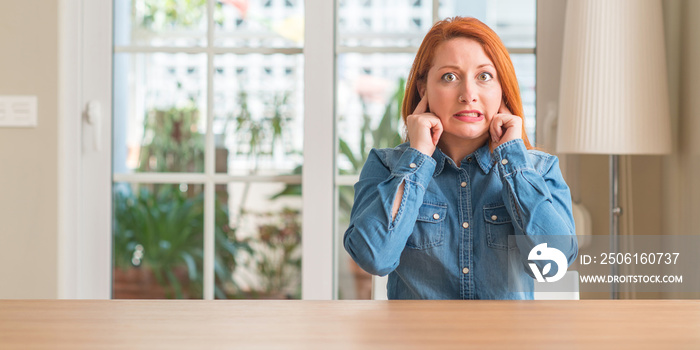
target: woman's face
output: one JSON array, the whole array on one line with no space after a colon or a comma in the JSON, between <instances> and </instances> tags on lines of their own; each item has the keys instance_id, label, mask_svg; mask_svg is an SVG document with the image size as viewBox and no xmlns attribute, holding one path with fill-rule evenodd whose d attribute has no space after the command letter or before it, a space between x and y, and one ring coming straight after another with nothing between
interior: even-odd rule
<instances>
[{"instance_id":1,"label":"woman's face","mask_svg":"<svg viewBox=\"0 0 700 350\"><path fill-rule=\"evenodd\" d=\"M453 38L439 45L435 54L432 66L428 72L425 85L420 90L422 96L427 92L429 110L441 120L444 129L440 142L457 142L472 141L481 144L489 138L489 126L493 116L499 111L502 99L502 91L494 64L488 57L479 43L473 39L463 38Z\"/></svg>"}]
</instances>

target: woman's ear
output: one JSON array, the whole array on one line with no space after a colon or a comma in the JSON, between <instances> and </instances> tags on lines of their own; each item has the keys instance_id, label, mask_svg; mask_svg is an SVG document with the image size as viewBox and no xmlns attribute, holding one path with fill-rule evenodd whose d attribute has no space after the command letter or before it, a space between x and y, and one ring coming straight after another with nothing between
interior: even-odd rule
<instances>
[{"instance_id":1,"label":"woman's ear","mask_svg":"<svg viewBox=\"0 0 700 350\"><path fill-rule=\"evenodd\" d=\"M418 82L417 85L417 89L419 93L420 98L422 99L425 93L425 84L422 82Z\"/></svg>"}]
</instances>

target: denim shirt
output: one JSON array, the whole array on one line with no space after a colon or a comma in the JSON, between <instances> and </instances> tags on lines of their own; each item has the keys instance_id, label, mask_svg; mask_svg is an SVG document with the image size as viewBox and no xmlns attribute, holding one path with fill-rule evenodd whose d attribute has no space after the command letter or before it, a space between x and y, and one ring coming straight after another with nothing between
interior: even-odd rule
<instances>
[{"instance_id":1,"label":"denim shirt","mask_svg":"<svg viewBox=\"0 0 700 350\"><path fill-rule=\"evenodd\" d=\"M437 147L431 158L405 143L391 149L372 149L355 186L355 200L351 213L350 225L344 236L344 247L361 268L374 275L389 275L387 286L389 299L533 299L534 278L526 260L531 248L541 242L537 237L560 238L547 241L564 254L569 265L576 259L578 249L572 213L570 191L561 174L557 157L537 150L527 150L521 138L502 144L491 153L486 144L462 160L459 167ZM393 203L399 187L403 181L404 191L396 217L392 220Z\"/></svg>"}]
</instances>

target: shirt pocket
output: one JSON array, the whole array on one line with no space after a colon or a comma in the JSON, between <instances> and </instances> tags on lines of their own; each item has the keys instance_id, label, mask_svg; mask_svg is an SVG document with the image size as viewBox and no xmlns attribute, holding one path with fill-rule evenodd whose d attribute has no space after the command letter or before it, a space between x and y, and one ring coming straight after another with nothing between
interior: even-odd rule
<instances>
[{"instance_id":1,"label":"shirt pocket","mask_svg":"<svg viewBox=\"0 0 700 350\"><path fill-rule=\"evenodd\" d=\"M509 245L509 236L514 234L514 229L511 218L504 204L487 204L483 208L486 229L487 243L488 247L496 249L504 250L515 249L515 244Z\"/></svg>"},{"instance_id":2,"label":"shirt pocket","mask_svg":"<svg viewBox=\"0 0 700 350\"><path fill-rule=\"evenodd\" d=\"M406 247L413 249L427 249L444 244L444 228L447 211L447 205L440 203L428 203L424 202L419 209L418 216L412 233L407 240Z\"/></svg>"}]
</instances>

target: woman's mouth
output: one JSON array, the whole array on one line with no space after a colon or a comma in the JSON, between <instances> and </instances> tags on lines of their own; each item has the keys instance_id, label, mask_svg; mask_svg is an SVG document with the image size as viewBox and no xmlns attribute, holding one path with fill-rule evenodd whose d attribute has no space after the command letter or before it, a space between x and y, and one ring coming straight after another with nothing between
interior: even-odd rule
<instances>
[{"instance_id":1,"label":"woman's mouth","mask_svg":"<svg viewBox=\"0 0 700 350\"><path fill-rule=\"evenodd\" d=\"M457 113L453 115L453 117L463 122L477 122L483 120L484 118L483 114L478 111L474 110L465 110Z\"/></svg>"}]
</instances>

